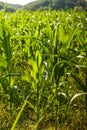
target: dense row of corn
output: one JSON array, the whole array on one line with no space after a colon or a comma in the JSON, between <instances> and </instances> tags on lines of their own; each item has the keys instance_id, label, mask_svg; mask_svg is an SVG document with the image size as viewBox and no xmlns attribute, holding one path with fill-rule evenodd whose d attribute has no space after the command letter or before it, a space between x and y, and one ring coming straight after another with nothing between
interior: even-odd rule
<instances>
[{"instance_id":1,"label":"dense row of corn","mask_svg":"<svg viewBox=\"0 0 87 130\"><path fill-rule=\"evenodd\" d=\"M33 119L33 124L26 126L30 129L42 129L40 126L49 121L49 124L54 125L56 130L60 127L65 126L75 129L74 124L77 122L77 129L82 129L82 128L86 129L87 99L87 39L87 12L80 12L66 11L68 12L60 11L50 11L38 12L40 11L32 12L26 12L24 11L20 12L16 12L11 14L11 13L0 12L0 100L1 104L5 104L9 114L10 118L5 124L0 124L1 129L5 130L9 129L14 130L16 126L20 119L31 121ZM29 116L25 119L26 115L22 116L25 110L28 116L29 113ZM33 112L34 117L30 115ZM83 108L83 115L81 112ZM75 118L79 118L77 121Z\"/></svg>"}]
</instances>

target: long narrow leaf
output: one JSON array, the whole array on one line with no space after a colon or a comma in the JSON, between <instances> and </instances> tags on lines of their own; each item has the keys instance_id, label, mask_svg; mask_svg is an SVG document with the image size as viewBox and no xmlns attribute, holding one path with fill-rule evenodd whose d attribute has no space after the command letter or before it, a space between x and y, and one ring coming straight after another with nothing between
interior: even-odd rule
<instances>
[{"instance_id":1,"label":"long narrow leaf","mask_svg":"<svg viewBox=\"0 0 87 130\"><path fill-rule=\"evenodd\" d=\"M87 92L87 88L86 87L78 76L74 74L71 74L71 75L75 81L77 85L78 88L84 92Z\"/></svg>"},{"instance_id":2,"label":"long narrow leaf","mask_svg":"<svg viewBox=\"0 0 87 130\"><path fill-rule=\"evenodd\" d=\"M72 97L70 101L70 106L74 100L80 96L85 95L87 95L87 93L83 93L85 92L81 93L77 93Z\"/></svg>"},{"instance_id":3,"label":"long narrow leaf","mask_svg":"<svg viewBox=\"0 0 87 130\"><path fill-rule=\"evenodd\" d=\"M11 130L15 130L16 125L24 109L27 103L26 99L23 105L18 114L11 128Z\"/></svg>"}]
</instances>

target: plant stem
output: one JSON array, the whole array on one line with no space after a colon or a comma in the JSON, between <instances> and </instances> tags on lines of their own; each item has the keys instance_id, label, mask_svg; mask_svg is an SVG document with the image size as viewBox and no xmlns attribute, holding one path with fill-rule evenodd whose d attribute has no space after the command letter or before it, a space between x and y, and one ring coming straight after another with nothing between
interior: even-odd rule
<instances>
[{"instance_id":1,"label":"plant stem","mask_svg":"<svg viewBox=\"0 0 87 130\"><path fill-rule=\"evenodd\" d=\"M37 85L37 102L36 100L37 106L37 123L38 121L40 116L39 113L40 109L39 108L39 82ZM36 129L39 130L39 126L38 125Z\"/></svg>"},{"instance_id":2,"label":"plant stem","mask_svg":"<svg viewBox=\"0 0 87 130\"><path fill-rule=\"evenodd\" d=\"M37 122L39 119L39 94L38 85L37 88Z\"/></svg>"},{"instance_id":3,"label":"plant stem","mask_svg":"<svg viewBox=\"0 0 87 130\"><path fill-rule=\"evenodd\" d=\"M86 94L85 98L86 110L87 113L87 96ZM86 81L85 84L87 88L87 69L86 71ZM87 51L86 54L87 56Z\"/></svg>"},{"instance_id":4,"label":"plant stem","mask_svg":"<svg viewBox=\"0 0 87 130\"><path fill-rule=\"evenodd\" d=\"M10 116L12 116L12 105L13 97L12 94L13 96L12 92L11 85L10 86L11 80L11 76L9 76L9 84L10 96Z\"/></svg>"},{"instance_id":5,"label":"plant stem","mask_svg":"<svg viewBox=\"0 0 87 130\"><path fill-rule=\"evenodd\" d=\"M56 105L56 109L55 120L55 130L57 130L58 126L58 105Z\"/></svg>"},{"instance_id":6,"label":"plant stem","mask_svg":"<svg viewBox=\"0 0 87 130\"><path fill-rule=\"evenodd\" d=\"M55 117L55 130L57 130L58 126L58 101L57 97L58 91L58 87L57 89L59 81L58 80L57 70L57 66L56 66L54 72L55 79L56 89L56 94L55 92L56 96L56 103L55 110L56 108ZM57 63L58 60L57 57L54 57L54 67ZM56 45L54 49L54 54L57 55L57 42Z\"/></svg>"}]
</instances>

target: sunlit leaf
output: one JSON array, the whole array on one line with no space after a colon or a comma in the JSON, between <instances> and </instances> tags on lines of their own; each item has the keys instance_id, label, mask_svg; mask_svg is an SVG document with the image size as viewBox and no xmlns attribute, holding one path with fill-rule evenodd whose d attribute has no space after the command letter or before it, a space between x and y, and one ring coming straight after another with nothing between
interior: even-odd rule
<instances>
[{"instance_id":1,"label":"sunlit leaf","mask_svg":"<svg viewBox=\"0 0 87 130\"><path fill-rule=\"evenodd\" d=\"M70 106L74 100L79 97L85 95L87 95L87 93L83 92L85 93L77 93L72 97L70 101Z\"/></svg>"}]
</instances>

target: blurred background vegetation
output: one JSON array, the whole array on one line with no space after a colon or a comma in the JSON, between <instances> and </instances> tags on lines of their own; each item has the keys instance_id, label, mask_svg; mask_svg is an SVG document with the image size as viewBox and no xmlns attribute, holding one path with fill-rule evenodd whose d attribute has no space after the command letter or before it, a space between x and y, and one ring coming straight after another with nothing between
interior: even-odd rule
<instances>
[{"instance_id":1,"label":"blurred background vegetation","mask_svg":"<svg viewBox=\"0 0 87 130\"><path fill-rule=\"evenodd\" d=\"M50 10L48 9L55 10L60 10L58 9L62 10L61 9L65 10L70 9L83 10L87 10L87 0L38 0L33 2L32 2L25 5L24 6L16 4L6 4L6 8L7 12L15 12L17 10L23 10L21 9L28 10ZM0 10L4 9L5 5L3 2L0 2Z\"/></svg>"}]
</instances>

